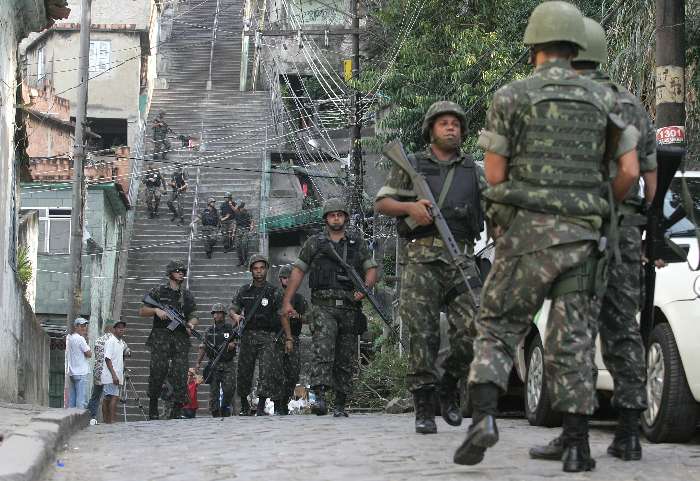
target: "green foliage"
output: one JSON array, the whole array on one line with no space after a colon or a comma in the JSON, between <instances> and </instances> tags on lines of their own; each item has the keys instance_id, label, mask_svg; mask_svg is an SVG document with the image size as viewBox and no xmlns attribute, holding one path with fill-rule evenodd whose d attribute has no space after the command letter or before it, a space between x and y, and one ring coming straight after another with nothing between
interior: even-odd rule
<instances>
[{"instance_id":1,"label":"green foliage","mask_svg":"<svg viewBox=\"0 0 700 481\"><path fill-rule=\"evenodd\" d=\"M400 356L397 350L388 348L381 351L376 351L368 364L361 366L360 371L354 385L354 392L352 398L352 406L366 409L383 409L386 403L394 397L405 397L407 390L406 377L408 368L406 356Z\"/></svg>"},{"instance_id":2,"label":"green foliage","mask_svg":"<svg viewBox=\"0 0 700 481\"><path fill-rule=\"evenodd\" d=\"M18 247L17 256L17 274L19 279L21 283L25 286L31 281L32 277L32 270L33 270L31 261L29 258L29 252L27 246L22 245Z\"/></svg>"}]
</instances>

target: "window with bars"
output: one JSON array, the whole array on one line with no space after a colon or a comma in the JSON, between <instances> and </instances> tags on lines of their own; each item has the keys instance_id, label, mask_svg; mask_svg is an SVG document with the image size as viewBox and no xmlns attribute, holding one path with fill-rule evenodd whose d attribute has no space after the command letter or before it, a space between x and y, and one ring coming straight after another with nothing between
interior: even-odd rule
<instances>
[{"instance_id":1,"label":"window with bars","mask_svg":"<svg viewBox=\"0 0 700 481\"><path fill-rule=\"evenodd\" d=\"M110 68L111 45L111 41L90 41L89 68L89 74L98 74L104 72Z\"/></svg>"}]
</instances>

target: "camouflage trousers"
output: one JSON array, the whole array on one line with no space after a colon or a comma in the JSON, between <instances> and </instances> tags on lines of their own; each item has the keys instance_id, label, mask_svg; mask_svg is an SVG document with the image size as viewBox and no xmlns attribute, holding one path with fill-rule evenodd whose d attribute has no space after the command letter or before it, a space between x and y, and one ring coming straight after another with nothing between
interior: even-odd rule
<instances>
[{"instance_id":1,"label":"camouflage trousers","mask_svg":"<svg viewBox=\"0 0 700 481\"><path fill-rule=\"evenodd\" d=\"M172 190L169 195L169 199L167 203L168 206L173 215L180 218L182 221L183 217L182 193L175 190Z\"/></svg>"},{"instance_id":2,"label":"camouflage trousers","mask_svg":"<svg viewBox=\"0 0 700 481\"><path fill-rule=\"evenodd\" d=\"M153 160L161 159L162 160L166 160L166 153L170 150L171 146L170 141L166 138L161 139L154 139L154 149Z\"/></svg>"},{"instance_id":3,"label":"camouflage trousers","mask_svg":"<svg viewBox=\"0 0 700 481\"><path fill-rule=\"evenodd\" d=\"M234 240L233 236L234 228L234 220L225 220L221 222L221 230L223 241L223 246L225 251L229 251L233 249L234 245Z\"/></svg>"},{"instance_id":4,"label":"camouflage trousers","mask_svg":"<svg viewBox=\"0 0 700 481\"><path fill-rule=\"evenodd\" d=\"M643 410L647 408L645 357L645 351L636 315L639 311L642 285L641 238L639 228L632 226L620 227L620 239L621 263L611 262L608 269L608 286L600 307L597 327L599 331L603 360L614 381L612 403L613 407Z\"/></svg>"},{"instance_id":5,"label":"camouflage trousers","mask_svg":"<svg viewBox=\"0 0 700 481\"><path fill-rule=\"evenodd\" d=\"M356 309L316 305L314 300L314 308L312 328L312 362L310 376L311 387L322 385L329 389L348 394L352 393L352 380L357 348L357 336L354 332Z\"/></svg>"},{"instance_id":6,"label":"camouflage trousers","mask_svg":"<svg viewBox=\"0 0 700 481\"><path fill-rule=\"evenodd\" d=\"M474 343L475 354L469 378L469 384L494 383L505 393L517 347L529 332L535 314L540 308L552 285L559 276L588 259L594 252L595 245L591 240L548 247L540 251L511 257L499 255L497 246L495 261L484 286L480 311L476 322L477 336ZM596 303L588 292L573 292L553 298L545 337L545 373L548 380L553 409L561 412L591 415L597 406L593 376L593 358Z\"/></svg>"},{"instance_id":7,"label":"camouflage trousers","mask_svg":"<svg viewBox=\"0 0 700 481\"><path fill-rule=\"evenodd\" d=\"M188 358L190 347L190 341L185 332L173 332L165 328L153 328L149 336L146 344L151 350L148 394L151 399L160 397L162 387L167 378L173 389L173 403L188 403L187 382Z\"/></svg>"},{"instance_id":8,"label":"camouflage trousers","mask_svg":"<svg viewBox=\"0 0 700 481\"><path fill-rule=\"evenodd\" d=\"M211 412L218 411L220 408L233 407L233 399L236 389L236 372L234 360L225 362L219 362L210 376L209 382L210 392L209 407ZM221 397L221 405L218 404Z\"/></svg>"},{"instance_id":9,"label":"camouflage trousers","mask_svg":"<svg viewBox=\"0 0 700 481\"><path fill-rule=\"evenodd\" d=\"M275 344L276 333L262 330L246 330L243 335L240 344L238 364L238 379L239 395L244 398L251 392L256 360L258 361L259 375L258 396L273 399L280 399L284 397L284 378L282 362L284 348L280 339Z\"/></svg>"},{"instance_id":10,"label":"camouflage trousers","mask_svg":"<svg viewBox=\"0 0 700 481\"><path fill-rule=\"evenodd\" d=\"M146 194L146 201L149 212L156 212L158 211L161 195L161 193L158 187L147 187Z\"/></svg>"},{"instance_id":11,"label":"camouflage trousers","mask_svg":"<svg viewBox=\"0 0 700 481\"><path fill-rule=\"evenodd\" d=\"M237 251L240 264L243 265L247 264L249 257L249 242L250 232L246 229L237 233L235 241Z\"/></svg>"},{"instance_id":12,"label":"camouflage trousers","mask_svg":"<svg viewBox=\"0 0 700 481\"><path fill-rule=\"evenodd\" d=\"M473 358L473 344L474 332L473 321L475 310L459 270L455 266L439 261L422 263L410 262L406 265L402 274L399 311L401 318L407 322L410 335L410 355L407 381L410 390L414 391L424 387L435 387L439 382L441 377L436 363L440 346L440 311L446 312L449 325L450 350L441 367L458 379L467 379L470 364ZM469 275L477 276L473 261L464 268ZM472 288L478 299L481 290Z\"/></svg>"},{"instance_id":13,"label":"camouflage trousers","mask_svg":"<svg viewBox=\"0 0 700 481\"><path fill-rule=\"evenodd\" d=\"M284 354L283 365L285 391L285 395L288 399L292 397L297 383L298 383L301 369L301 355L300 348L301 344L298 336L294 336L293 349L292 353Z\"/></svg>"},{"instance_id":14,"label":"camouflage trousers","mask_svg":"<svg viewBox=\"0 0 700 481\"><path fill-rule=\"evenodd\" d=\"M206 253L212 253L213 249L217 242L218 230L217 226L204 225L206 226L202 226L202 240Z\"/></svg>"}]
</instances>

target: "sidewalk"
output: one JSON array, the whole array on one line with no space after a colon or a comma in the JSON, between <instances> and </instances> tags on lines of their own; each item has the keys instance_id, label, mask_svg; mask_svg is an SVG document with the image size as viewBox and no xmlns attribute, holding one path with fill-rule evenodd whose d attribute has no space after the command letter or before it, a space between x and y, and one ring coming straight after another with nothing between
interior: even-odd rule
<instances>
[{"instance_id":1,"label":"sidewalk","mask_svg":"<svg viewBox=\"0 0 700 481\"><path fill-rule=\"evenodd\" d=\"M54 453L71 434L88 425L89 415L87 411L76 409L63 409L38 406L6 403L0 402L0 481L32 481L37 479L49 462L53 460Z\"/></svg>"}]
</instances>

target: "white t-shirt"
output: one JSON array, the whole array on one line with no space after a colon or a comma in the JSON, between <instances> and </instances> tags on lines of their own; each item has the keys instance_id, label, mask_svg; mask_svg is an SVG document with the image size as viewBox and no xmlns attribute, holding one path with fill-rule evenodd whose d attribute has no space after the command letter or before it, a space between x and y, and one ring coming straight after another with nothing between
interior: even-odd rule
<instances>
[{"instance_id":1,"label":"white t-shirt","mask_svg":"<svg viewBox=\"0 0 700 481\"><path fill-rule=\"evenodd\" d=\"M110 336L105 343L104 352L104 359L102 369L101 380L102 384L112 384L113 382L111 372L107 366L106 359L110 359L112 363L112 366L121 384L123 383L124 377L124 367L123 354L125 347L125 342L115 336Z\"/></svg>"},{"instance_id":2,"label":"white t-shirt","mask_svg":"<svg viewBox=\"0 0 700 481\"><path fill-rule=\"evenodd\" d=\"M89 372L89 364L85 355L90 349L84 337L77 333L71 333L67 338L68 375L75 376L87 375Z\"/></svg>"}]
</instances>

